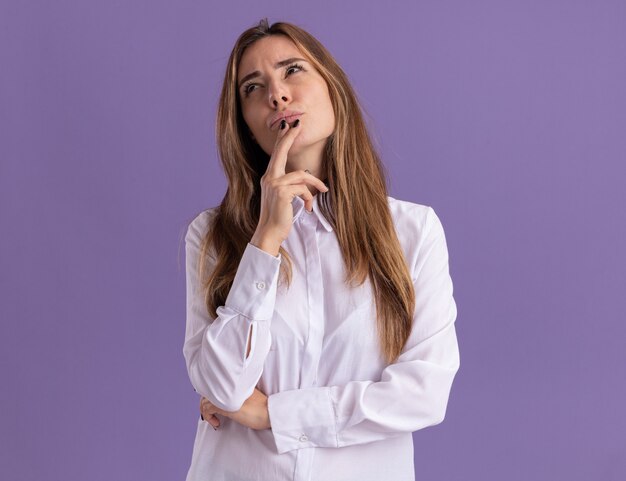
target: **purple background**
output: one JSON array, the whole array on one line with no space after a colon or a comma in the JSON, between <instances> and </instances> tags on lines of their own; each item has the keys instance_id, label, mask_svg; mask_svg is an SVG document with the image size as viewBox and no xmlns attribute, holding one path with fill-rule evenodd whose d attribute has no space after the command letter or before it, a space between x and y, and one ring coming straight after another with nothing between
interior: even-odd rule
<instances>
[{"instance_id":1,"label":"purple background","mask_svg":"<svg viewBox=\"0 0 626 481\"><path fill-rule=\"evenodd\" d=\"M347 72L368 115L368 123L389 171L391 196L433 206L445 225L457 305L461 362L444 423L414 434L417 480L626 480L624 350L625 225L626 95L626 3L621 1L496 1L368 2L257 2L92 1L0 2L0 55L1 373L0 478L8 480L183 480L190 462L199 401L187 377L182 352L185 325L183 228L196 213L219 202L225 190L213 136L216 105L227 57L239 33L263 17L294 22L320 38Z\"/></svg>"}]
</instances>

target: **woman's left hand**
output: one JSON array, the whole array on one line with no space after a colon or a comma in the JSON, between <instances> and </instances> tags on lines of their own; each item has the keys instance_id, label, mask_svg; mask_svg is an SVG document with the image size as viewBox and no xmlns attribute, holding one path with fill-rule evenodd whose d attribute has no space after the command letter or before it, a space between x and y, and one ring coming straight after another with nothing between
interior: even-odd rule
<instances>
[{"instance_id":1,"label":"woman's left hand","mask_svg":"<svg viewBox=\"0 0 626 481\"><path fill-rule=\"evenodd\" d=\"M219 419L214 415L219 414L225 416L247 427L257 430L269 429L271 426L269 416L267 397L264 393L255 388L252 395L246 400L239 411L233 412L224 411L218 408L207 399L202 397L200 403L200 410L205 420L215 427L219 427Z\"/></svg>"}]
</instances>

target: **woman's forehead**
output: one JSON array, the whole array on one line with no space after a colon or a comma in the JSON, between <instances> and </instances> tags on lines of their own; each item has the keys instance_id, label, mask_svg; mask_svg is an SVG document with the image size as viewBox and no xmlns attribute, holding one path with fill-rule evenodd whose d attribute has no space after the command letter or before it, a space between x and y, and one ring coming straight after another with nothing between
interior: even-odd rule
<instances>
[{"instance_id":1,"label":"woman's forehead","mask_svg":"<svg viewBox=\"0 0 626 481\"><path fill-rule=\"evenodd\" d=\"M243 76L251 72L266 65L271 66L275 66L280 62L293 57L303 58L305 57L291 40L281 35L274 35L274 36L263 38L246 48L240 60L239 67L239 71Z\"/></svg>"}]
</instances>

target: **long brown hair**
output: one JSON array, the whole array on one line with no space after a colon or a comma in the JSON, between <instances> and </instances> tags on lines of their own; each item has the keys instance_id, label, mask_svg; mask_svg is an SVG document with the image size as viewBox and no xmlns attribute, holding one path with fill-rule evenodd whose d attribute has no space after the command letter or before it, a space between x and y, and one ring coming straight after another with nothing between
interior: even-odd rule
<instances>
[{"instance_id":1,"label":"long brown hair","mask_svg":"<svg viewBox=\"0 0 626 481\"><path fill-rule=\"evenodd\" d=\"M260 215L261 180L270 158L252 138L243 117L236 85L239 63L246 48L259 39L272 35L283 35L290 39L327 82L336 120L335 130L327 140L322 169L326 175L329 192L318 192L320 210L333 226L343 257L349 285L360 285L369 278L375 295L378 333L383 358L390 364L398 358L410 334L415 303L413 283L393 223L388 203L386 180L383 166L368 134L356 96L345 74L333 57L319 41L306 31L290 23L280 22L269 25L265 18L258 25L243 32L236 42L228 61L217 113L216 138L222 165L228 181L226 194L211 219L211 224L201 244L198 276L202 280L207 310L214 319L217 315L216 309L225 303L242 255L257 226ZM292 277L292 262L286 250L280 246L282 257L280 282L286 280L289 287ZM205 281L206 266L211 257L215 265Z\"/></svg>"}]
</instances>

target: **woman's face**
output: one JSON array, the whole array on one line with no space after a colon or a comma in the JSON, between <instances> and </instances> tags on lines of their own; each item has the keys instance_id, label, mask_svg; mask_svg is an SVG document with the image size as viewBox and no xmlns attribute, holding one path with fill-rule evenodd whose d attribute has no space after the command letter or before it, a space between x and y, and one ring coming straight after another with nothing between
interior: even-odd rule
<instances>
[{"instance_id":1,"label":"woman's face","mask_svg":"<svg viewBox=\"0 0 626 481\"><path fill-rule=\"evenodd\" d=\"M243 117L255 140L267 154L271 155L280 127L280 122L270 125L271 120L277 112L290 111L302 112L298 128L302 129L289 151L289 156L298 156L308 151L322 153L328 137L333 133L335 125L335 117L327 85L324 79L303 56L292 41L283 35L274 35L260 39L246 49L240 61L237 83ZM286 120L291 126L297 117ZM258 72L256 76L252 78L248 75Z\"/></svg>"}]
</instances>

